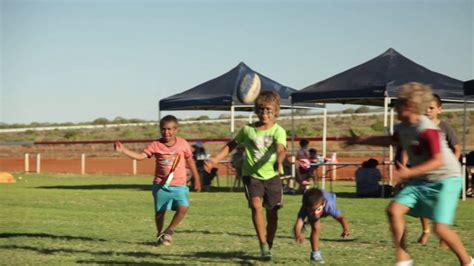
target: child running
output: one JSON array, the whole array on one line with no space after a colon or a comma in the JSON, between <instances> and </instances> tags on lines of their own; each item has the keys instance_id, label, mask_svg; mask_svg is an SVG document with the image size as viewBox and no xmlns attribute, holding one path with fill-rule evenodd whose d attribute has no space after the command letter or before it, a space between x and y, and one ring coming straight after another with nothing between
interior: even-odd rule
<instances>
[{"instance_id":1,"label":"child running","mask_svg":"<svg viewBox=\"0 0 474 266\"><path fill-rule=\"evenodd\" d=\"M325 263L319 248L319 239L321 231L320 218L331 216L341 224L343 231L341 235L344 238L350 235L350 232L348 220L343 216L341 212L336 206L336 195L316 188L309 189L303 194L302 205L298 213L298 217L294 226L294 231L295 241L301 244L304 240L302 233L306 217L311 227L311 244L312 250L310 254L310 261L320 263Z\"/></svg>"},{"instance_id":2,"label":"child running","mask_svg":"<svg viewBox=\"0 0 474 266\"><path fill-rule=\"evenodd\" d=\"M278 209L282 207L282 183L279 175L283 174L283 162L286 156L286 131L274 121L279 116L280 104L280 98L277 93L270 91L264 91L258 97L255 102L255 112L258 117L258 122L247 125L242 128L234 139L226 144L216 156L207 161L207 169L210 169L223 159L238 145L243 145L245 149L245 159L242 170L242 179L245 186L246 195L252 215L252 220L258 239L260 246L261 256L263 260L272 260L272 247L277 228L278 216ZM264 207L266 211L267 224L265 229L264 217L262 212Z\"/></svg>"},{"instance_id":3,"label":"child running","mask_svg":"<svg viewBox=\"0 0 474 266\"><path fill-rule=\"evenodd\" d=\"M194 179L194 188L197 192L201 190L200 177L193 159L191 148L187 141L181 138L176 137L178 130L178 120L173 115L167 115L161 119L160 124L161 139L152 142L140 153L125 148L123 144L119 142L114 143L116 151L124 154L131 159L142 160L148 158L155 157L156 162L155 173L152 190L154 199L155 215L155 219L157 231L157 245L171 246L173 233L180 222L184 219L189 207L189 190L186 184L187 177L185 165L187 164L191 171ZM163 232L163 226L165 214L167 210L172 210L176 211L168 227Z\"/></svg>"},{"instance_id":4,"label":"child running","mask_svg":"<svg viewBox=\"0 0 474 266\"><path fill-rule=\"evenodd\" d=\"M474 266L474 261L468 254L456 232L449 227L453 223L459 196L461 191L461 170L459 162L448 146L440 131L429 118L423 115L433 99L432 91L429 86L413 82L401 86L396 106L396 112L401 123L397 127L394 136L352 137L346 144L351 145L358 144L378 146L400 145L403 150L407 152L411 168L397 162L398 169L396 173L402 182L407 182L406 186L394 199L387 208L387 212L395 247L397 266L413 265L413 261L408 252L405 243L405 214L416 217L426 217L433 221L434 232L443 240L456 255L461 265L467 265Z\"/></svg>"},{"instance_id":5,"label":"child running","mask_svg":"<svg viewBox=\"0 0 474 266\"><path fill-rule=\"evenodd\" d=\"M437 94L433 94L434 99L431 102L427 109L426 114L436 126L438 126L441 131L444 135L449 147L453 152L459 161L461 154L461 147L459 143L454 130L449 124L444 121L439 119L438 115L442 112L442 102L440 98ZM422 217L420 219L423 231L419 238L418 243L425 245L428 241L430 233L429 223L429 219ZM447 244L440 240L439 245L440 248L447 248Z\"/></svg>"}]
</instances>

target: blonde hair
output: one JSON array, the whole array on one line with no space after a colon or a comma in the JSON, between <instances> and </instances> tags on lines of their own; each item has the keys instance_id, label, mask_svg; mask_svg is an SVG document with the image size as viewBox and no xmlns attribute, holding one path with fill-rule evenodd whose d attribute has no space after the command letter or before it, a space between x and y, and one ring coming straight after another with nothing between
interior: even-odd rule
<instances>
[{"instance_id":1,"label":"blonde hair","mask_svg":"<svg viewBox=\"0 0 474 266\"><path fill-rule=\"evenodd\" d=\"M277 117L279 116L280 108L280 95L273 91L262 91L255 101L255 112L257 112L258 108L262 105L273 105L273 106L275 110L274 116Z\"/></svg>"},{"instance_id":2,"label":"blonde hair","mask_svg":"<svg viewBox=\"0 0 474 266\"><path fill-rule=\"evenodd\" d=\"M434 99L432 90L431 86L420 83L415 82L411 82L405 84L401 86L399 91L398 100L410 102L414 104L416 109L414 110L419 114L423 114Z\"/></svg>"}]
</instances>

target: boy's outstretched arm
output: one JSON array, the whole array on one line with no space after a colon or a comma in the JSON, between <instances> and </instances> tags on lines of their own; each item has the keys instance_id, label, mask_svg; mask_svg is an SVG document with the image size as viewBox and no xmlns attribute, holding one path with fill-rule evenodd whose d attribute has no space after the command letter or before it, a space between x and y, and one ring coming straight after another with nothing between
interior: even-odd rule
<instances>
[{"instance_id":1,"label":"boy's outstretched arm","mask_svg":"<svg viewBox=\"0 0 474 266\"><path fill-rule=\"evenodd\" d=\"M380 146L385 146L396 145L398 144L394 139L392 136L353 136L349 138L346 140L345 145L349 146L354 145L359 145Z\"/></svg>"},{"instance_id":2,"label":"boy's outstretched arm","mask_svg":"<svg viewBox=\"0 0 474 266\"><path fill-rule=\"evenodd\" d=\"M237 146L237 142L234 140L233 140L224 145L224 146L219 152L216 156L212 157L204 162L205 166L205 170L208 172L210 172L212 168L216 165L223 159Z\"/></svg>"},{"instance_id":3,"label":"boy's outstretched arm","mask_svg":"<svg viewBox=\"0 0 474 266\"><path fill-rule=\"evenodd\" d=\"M198 170L197 169L194 159L191 157L189 157L186 161L187 164L191 171L194 181L194 189L196 192L200 192L201 190L201 178Z\"/></svg>"},{"instance_id":4,"label":"boy's outstretched arm","mask_svg":"<svg viewBox=\"0 0 474 266\"><path fill-rule=\"evenodd\" d=\"M283 164L284 161L286 157L286 150L285 146L281 144L277 144L277 160L278 172L280 175L284 175Z\"/></svg>"},{"instance_id":5,"label":"boy's outstretched arm","mask_svg":"<svg viewBox=\"0 0 474 266\"><path fill-rule=\"evenodd\" d=\"M341 225L343 229L343 232L341 233L341 237L345 238L351 234L350 231L348 220L342 215L338 216L340 217L334 217Z\"/></svg>"},{"instance_id":6,"label":"boy's outstretched arm","mask_svg":"<svg viewBox=\"0 0 474 266\"><path fill-rule=\"evenodd\" d=\"M142 152L142 153L135 152L126 148L122 143L117 141L116 143L115 141L114 147L117 152L125 154L128 157L132 159L139 160L139 161L147 158L147 156L146 154Z\"/></svg>"},{"instance_id":7,"label":"boy's outstretched arm","mask_svg":"<svg viewBox=\"0 0 474 266\"><path fill-rule=\"evenodd\" d=\"M299 217L298 217L295 223L294 228L294 233L295 241L298 243L302 243L304 240L304 236L301 234L304 223L303 219L302 219Z\"/></svg>"}]
</instances>

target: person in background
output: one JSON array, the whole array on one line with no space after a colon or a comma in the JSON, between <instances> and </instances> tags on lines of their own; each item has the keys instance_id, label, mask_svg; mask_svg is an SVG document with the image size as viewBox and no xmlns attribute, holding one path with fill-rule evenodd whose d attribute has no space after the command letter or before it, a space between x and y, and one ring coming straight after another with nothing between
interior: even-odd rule
<instances>
[{"instance_id":1,"label":"person in background","mask_svg":"<svg viewBox=\"0 0 474 266\"><path fill-rule=\"evenodd\" d=\"M381 173L379 169L377 169L378 161L375 159L371 158L361 164L363 165L357 169L355 173L356 185L356 193L358 197L381 197L382 193L382 187L379 183L382 177ZM392 194L392 187L388 185L383 186L384 191L384 195L389 196Z\"/></svg>"},{"instance_id":2,"label":"person in background","mask_svg":"<svg viewBox=\"0 0 474 266\"><path fill-rule=\"evenodd\" d=\"M209 159L209 154L205 151L204 143L200 141L198 141L192 145L193 151L193 157L196 163L197 168L199 172L201 178L201 182L202 190L207 192L210 188L213 176L210 174L214 171L208 172L206 171L204 165L205 160Z\"/></svg>"},{"instance_id":3,"label":"person in background","mask_svg":"<svg viewBox=\"0 0 474 266\"><path fill-rule=\"evenodd\" d=\"M446 121L440 120L439 116L443 110L441 98L437 94L433 94L433 99L427 109L426 114L436 126L438 126L443 134L447 142L449 147L453 152L458 160L460 159L461 155L461 148L454 130ZM422 227L422 233L418 239L418 243L425 245L428 241L431 232L429 224L429 219L421 216L420 220ZM440 240L438 247L442 248L446 248L448 247L446 243Z\"/></svg>"}]
</instances>

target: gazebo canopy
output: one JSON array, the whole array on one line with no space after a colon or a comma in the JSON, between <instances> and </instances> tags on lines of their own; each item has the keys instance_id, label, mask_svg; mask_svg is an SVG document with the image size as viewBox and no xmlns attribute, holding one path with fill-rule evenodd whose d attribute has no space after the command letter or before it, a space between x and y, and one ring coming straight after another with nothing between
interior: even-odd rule
<instances>
[{"instance_id":1,"label":"gazebo canopy","mask_svg":"<svg viewBox=\"0 0 474 266\"><path fill-rule=\"evenodd\" d=\"M399 87L404 84L410 82L418 82L431 85L434 91L445 101L463 101L463 82L439 73L434 72L416 63L402 55L392 48L385 52L369 61L338 74L322 81L318 82L292 94L292 99L294 103L314 102L327 103L334 103L370 105L382 106L384 102L384 97L397 97Z\"/></svg>"},{"instance_id":2,"label":"gazebo canopy","mask_svg":"<svg viewBox=\"0 0 474 266\"><path fill-rule=\"evenodd\" d=\"M464 82L464 95L466 96L470 96L474 95L474 79L472 80L471 80Z\"/></svg>"},{"instance_id":3,"label":"gazebo canopy","mask_svg":"<svg viewBox=\"0 0 474 266\"><path fill-rule=\"evenodd\" d=\"M222 75L194 87L181 93L176 94L160 100L159 105L160 110L230 110L231 106L236 105L244 105L237 96L240 82L246 74L257 73L260 79L262 91L275 91L281 96L281 105L291 105L290 96L296 90L281 84L253 70L242 62L228 72Z\"/></svg>"}]
</instances>

